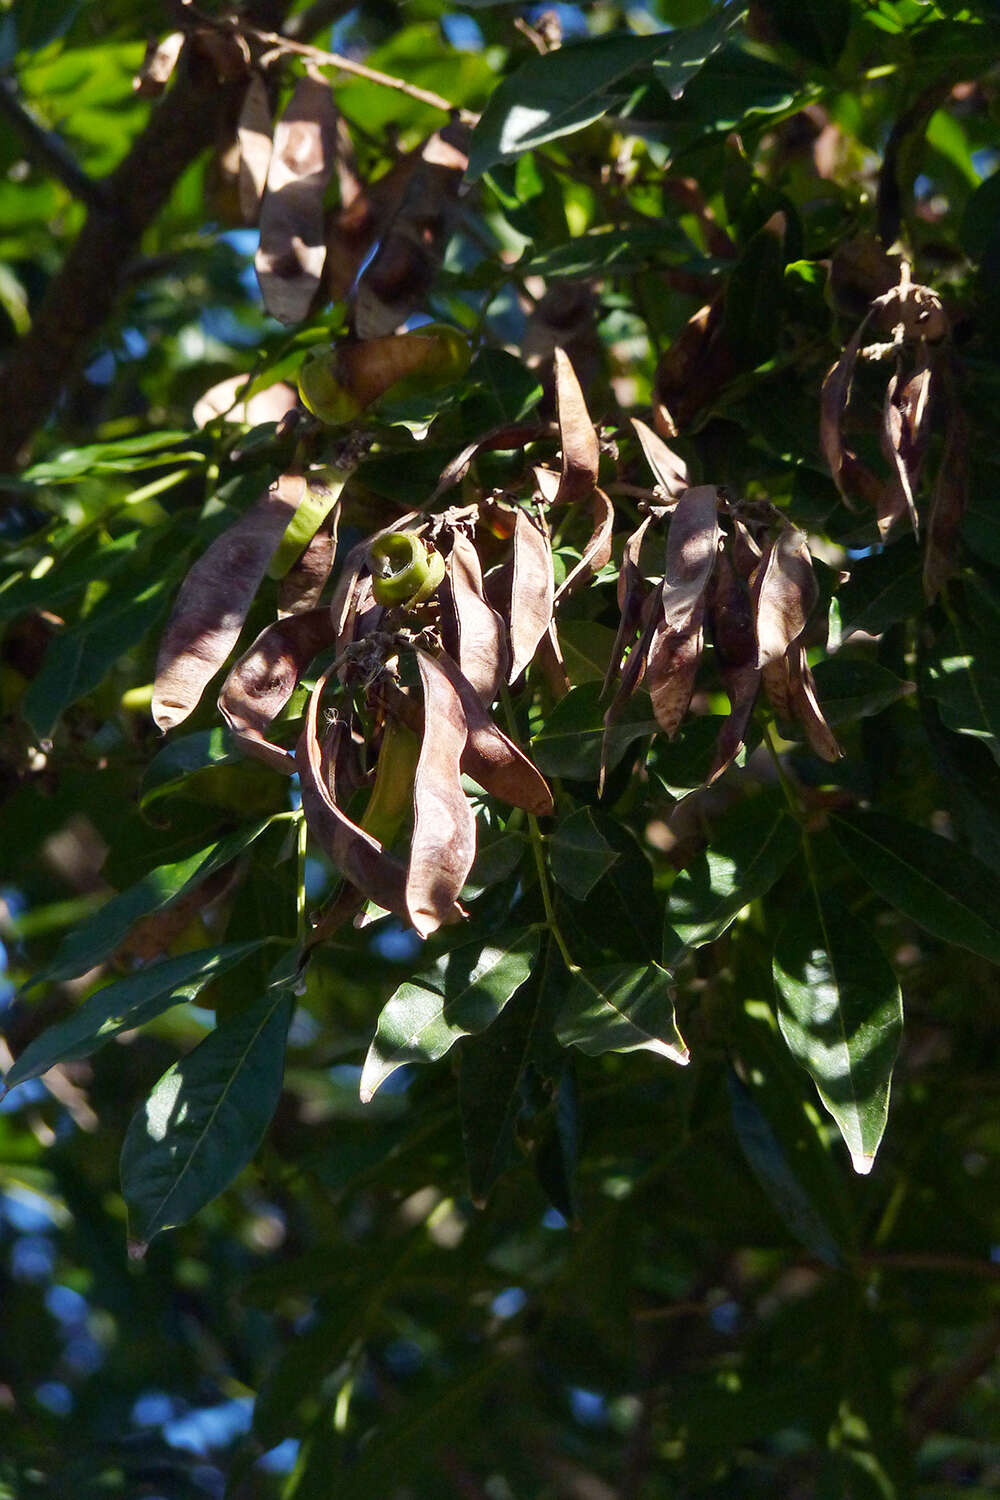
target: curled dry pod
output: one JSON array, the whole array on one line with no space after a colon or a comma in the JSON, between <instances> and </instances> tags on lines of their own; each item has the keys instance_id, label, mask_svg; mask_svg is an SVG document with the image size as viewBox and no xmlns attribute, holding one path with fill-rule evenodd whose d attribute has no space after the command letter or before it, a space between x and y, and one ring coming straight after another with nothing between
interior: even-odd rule
<instances>
[{"instance_id":1,"label":"curled dry pod","mask_svg":"<svg viewBox=\"0 0 1000 1500\"><path fill-rule=\"evenodd\" d=\"M260 214L260 243L256 258L256 269L265 306L270 314L286 325L306 318L320 284L326 252L323 212L324 192L333 168L336 140L336 111L329 85L320 75L307 75L299 80L274 133L274 142Z\"/></svg>"},{"instance_id":2,"label":"curled dry pod","mask_svg":"<svg viewBox=\"0 0 1000 1500\"><path fill-rule=\"evenodd\" d=\"M406 873L403 865L385 852L379 842L351 821L335 803L323 771L322 752L318 734L318 715L319 705L329 674L323 674L311 695L303 727L296 750L296 763L299 774L303 809L309 829L334 864L351 884L379 906L400 914L406 912Z\"/></svg>"},{"instance_id":3,"label":"curled dry pod","mask_svg":"<svg viewBox=\"0 0 1000 1500\"><path fill-rule=\"evenodd\" d=\"M633 418L632 422L647 461L659 486L668 498L676 500L691 486L686 465L667 445L659 435L637 419Z\"/></svg>"},{"instance_id":4,"label":"curled dry pod","mask_svg":"<svg viewBox=\"0 0 1000 1500\"><path fill-rule=\"evenodd\" d=\"M887 501L879 511L879 533L885 537L898 517L908 512L915 535L920 531L914 495L923 465L929 428L931 381L931 370L925 365L904 381L898 371L889 380L884 401L881 440L883 452L893 466L893 480L886 489Z\"/></svg>"},{"instance_id":5,"label":"curled dry pod","mask_svg":"<svg viewBox=\"0 0 1000 1500\"><path fill-rule=\"evenodd\" d=\"M790 708L794 718L802 725L810 745L816 754L828 762L834 762L842 757L843 752L825 719L819 704L814 681L801 642L796 642L789 648L788 659Z\"/></svg>"},{"instance_id":6,"label":"curled dry pod","mask_svg":"<svg viewBox=\"0 0 1000 1500\"><path fill-rule=\"evenodd\" d=\"M329 611L323 607L293 615L266 628L234 666L224 684L217 704L231 731L248 753L288 774L293 774L296 768L294 755L267 740L267 731L288 702L311 661L333 642L333 629Z\"/></svg>"},{"instance_id":7,"label":"curled dry pod","mask_svg":"<svg viewBox=\"0 0 1000 1500\"><path fill-rule=\"evenodd\" d=\"M424 730L414 785L414 826L406 884L406 907L413 925L424 938L451 918L476 854L476 821L461 785L460 765L467 738L466 718L458 692L436 660L423 651L416 652L424 699Z\"/></svg>"},{"instance_id":8,"label":"curled dry pod","mask_svg":"<svg viewBox=\"0 0 1000 1500\"><path fill-rule=\"evenodd\" d=\"M626 541L617 584L617 599L620 612L620 619L602 690L602 696L607 694L619 674L625 649L634 639L649 590L639 565L642 544L653 518L648 514Z\"/></svg>"},{"instance_id":9,"label":"curled dry pod","mask_svg":"<svg viewBox=\"0 0 1000 1500\"><path fill-rule=\"evenodd\" d=\"M701 411L716 399L718 392L729 382L735 367L733 353L723 333L725 294L721 291L713 300L694 314L662 357L658 365L654 382L653 418L656 431L668 441L690 426Z\"/></svg>"},{"instance_id":10,"label":"curled dry pod","mask_svg":"<svg viewBox=\"0 0 1000 1500\"><path fill-rule=\"evenodd\" d=\"M612 503L603 490L594 489L592 499L593 530L579 561L566 577L553 597L556 605L606 565L611 558L614 511Z\"/></svg>"},{"instance_id":11,"label":"curled dry pod","mask_svg":"<svg viewBox=\"0 0 1000 1500\"><path fill-rule=\"evenodd\" d=\"M561 476L554 497L554 503L572 503L587 498L593 491L597 481L600 456L598 438L578 379L571 360L563 348L557 346L553 351L555 374L555 393L562 452Z\"/></svg>"},{"instance_id":12,"label":"curled dry pod","mask_svg":"<svg viewBox=\"0 0 1000 1500\"><path fill-rule=\"evenodd\" d=\"M266 186L272 151L272 115L266 87L261 76L255 72L245 93L237 127L237 138L239 146L239 199L241 212L245 225L256 225L260 214L260 206Z\"/></svg>"},{"instance_id":13,"label":"curled dry pod","mask_svg":"<svg viewBox=\"0 0 1000 1500\"><path fill-rule=\"evenodd\" d=\"M446 466L442 472L428 505L432 507L441 496L463 479L468 472L475 457L481 451L521 448L544 433L545 428L536 422L499 427L469 443Z\"/></svg>"},{"instance_id":14,"label":"curled dry pod","mask_svg":"<svg viewBox=\"0 0 1000 1500\"><path fill-rule=\"evenodd\" d=\"M378 250L360 276L355 293L353 320L355 330L361 338L372 338L394 331L421 305L432 284L455 221L459 188L468 163L469 130L457 122L452 122L427 140L421 149L419 161L412 168L397 208L384 230Z\"/></svg>"},{"instance_id":15,"label":"curled dry pod","mask_svg":"<svg viewBox=\"0 0 1000 1500\"><path fill-rule=\"evenodd\" d=\"M473 685L449 656L444 654L435 659L439 668L449 680L459 697L467 724L467 741L461 756L460 767L490 795L539 816L547 816L553 811L553 800L548 784L534 765L492 721Z\"/></svg>"},{"instance_id":16,"label":"curled dry pod","mask_svg":"<svg viewBox=\"0 0 1000 1500\"><path fill-rule=\"evenodd\" d=\"M278 608L279 617L310 610L318 603L332 569L336 553L339 512L336 506L319 526L301 555L282 579L279 587Z\"/></svg>"},{"instance_id":17,"label":"curled dry pod","mask_svg":"<svg viewBox=\"0 0 1000 1500\"><path fill-rule=\"evenodd\" d=\"M710 587L707 606L711 632L721 677L730 702L730 711L718 735L714 759L706 780L709 785L723 774L743 746L747 727L760 686L761 674L755 664L756 644L753 615L749 591L737 573L727 548L720 552Z\"/></svg>"},{"instance_id":18,"label":"curled dry pod","mask_svg":"<svg viewBox=\"0 0 1000 1500\"><path fill-rule=\"evenodd\" d=\"M484 703L493 703L506 676L509 656L505 625L501 617L485 597L481 565L474 544L463 532L455 530L446 569L449 610L443 611L442 626L447 646L460 667L461 671Z\"/></svg>"},{"instance_id":19,"label":"curled dry pod","mask_svg":"<svg viewBox=\"0 0 1000 1500\"><path fill-rule=\"evenodd\" d=\"M524 509L518 509L515 520L510 602L508 621L511 650L511 664L508 681L514 682L530 663L541 638L548 631L552 618L554 587L551 547L547 531L533 521Z\"/></svg>"},{"instance_id":20,"label":"curled dry pod","mask_svg":"<svg viewBox=\"0 0 1000 1500\"><path fill-rule=\"evenodd\" d=\"M755 577L753 588L757 642L757 666L763 668L783 657L789 645L800 637L818 598L818 589L806 538L803 533L789 526L770 545Z\"/></svg>"},{"instance_id":21,"label":"curled dry pod","mask_svg":"<svg viewBox=\"0 0 1000 1500\"><path fill-rule=\"evenodd\" d=\"M282 475L250 511L214 541L185 577L159 648L152 706L154 720L164 733L181 722L194 710L204 689L234 648L248 611L270 561L306 488L302 475Z\"/></svg>"},{"instance_id":22,"label":"curled dry pod","mask_svg":"<svg viewBox=\"0 0 1000 1500\"><path fill-rule=\"evenodd\" d=\"M703 627L706 593L718 553L720 535L717 512L719 492L715 486L698 486L685 491L674 508L668 535L666 564L662 590L662 618L650 642L646 665L646 678L656 720L667 735L672 737L688 708L703 644Z\"/></svg>"},{"instance_id":23,"label":"curled dry pod","mask_svg":"<svg viewBox=\"0 0 1000 1500\"><path fill-rule=\"evenodd\" d=\"M857 457L846 448L842 434L843 421L849 402L854 372L863 337L870 319L870 313L865 318L849 342L840 359L832 366L824 380L820 400L820 447L838 491L849 507L853 507L852 487L849 483L854 465L858 463Z\"/></svg>"},{"instance_id":24,"label":"curled dry pod","mask_svg":"<svg viewBox=\"0 0 1000 1500\"><path fill-rule=\"evenodd\" d=\"M445 575L445 563L441 554L414 532L388 532L374 539L369 548L369 564L372 574L372 587L376 602L383 607L410 607L425 601L436 592Z\"/></svg>"}]
</instances>

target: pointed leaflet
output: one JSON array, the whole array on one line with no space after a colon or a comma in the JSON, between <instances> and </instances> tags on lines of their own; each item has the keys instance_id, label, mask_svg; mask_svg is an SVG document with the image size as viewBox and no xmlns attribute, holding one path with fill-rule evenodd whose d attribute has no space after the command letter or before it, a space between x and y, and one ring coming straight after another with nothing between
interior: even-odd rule
<instances>
[{"instance_id":1,"label":"pointed leaflet","mask_svg":"<svg viewBox=\"0 0 1000 1500\"><path fill-rule=\"evenodd\" d=\"M992 869L947 839L918 826L879 812L832 816L829 826L841 849L864 878L885 901L942 941L955 944L1000 964L1000 880Z\"/></svg>"},{"instance_id":2,"label":"pointed leaflet","mask_svg":"<svg viewBox=\"0 0 1000 1500\"><path fill-rule=\"evenodd\" d=\"M702 649L705 595L717 557L720 534L717 516L718 492L715 486L699 486L685 491L674 508L668 534L666 564L662 590L663 619L653 632L646 663L646 682L659 725L671 737L687 710Z\"/></svg>"},{"instance_id":3,"label":"pointed leaflet","mask_svg":"<svg viewBox=\"0 0 1000 1500\"><path fill-rule=\"evenodd\" d=\"M619 859L619 855L609 844L595 824L591 810L587 807L581 807L561 820L549 839L549 857L553 877L557 884L578 901L586 899L593 888Z\"/></svg>"},{"instance_id":4,"label":"pointed leaflet","mask_svg":"<svg viewBox=\"0 0 1000 1500\"><path fill-rule=\"evenodd\" d=\"M532 661L539 642L548 630L552 619L554 584L551 545L543 523L537 525L524 509L518 509L515 519L509 625L512 662L508 680L513 683Z\"/></svg>"},{"instance_id":5,"label":"pointed leaflet","mask_svg":"<svg viewBox=\"0 0 1000 1500\"><path fill-rule=\"evenodd\" d=\"M685 947L698 947L722 935L745 906L767 892L784 871L800 846L799 828L778 791L766 791L739 801L712 828L708 849L679 874L670 890L667 920ZM667 950L663 960L669 964L677 955ZM668 945L673 941L668 932Z\"/></svg>"},{"instance_id":6,"label":"pointed leaflet","mask_svg":"<svg viewBox=\"0 0 1000 1500\"><path fill-rule=\"evenodd\" d=\"M684 1066L689 1060L689 1052L676 1026L670 973L653 962L643 967L620 964L580 970L571 975L566 1000L556 1020L556 1036L564 1046L574 1045L590 1056L610 1051L647 1050Z\"/></svg>"},{"instance_id":7,"label":"pointed leaflet","mask_svg":"<svg viewBox=\"0 0 1000 1500\"><path fill-rule=\"evenodd\" d=\"M987 746L996 761L1000 764L1000 668L997 661L997 633L1000 628L1000 609L985 591L975 586L969 578L964 596L962 612L953 608L948 622L928 653L926 661L926 691L937 702L942 721L955 732L979 740Z\"/></svg>"},{"instance_id":8,"label":"pointed leaflet","mask_svg":"<svg viewBox=\"0 0 1000 1500\"><path fill-rule=\"evenodd\" d=\"M492 1023L529 975L538 951L540 933L533 927L499 936L496 942L483 946L481 942L463 944L442 955L434 964L397 988L379 1017L376 1034L366 1058L360 1083L361 1101L368 1103L378 1088L398 1068L407 1063L435 1061L444 1055L460 1037L481 1032Z\"/></svg>"},{"instance_id":9,"label":"pointed leaflet","mask_svg":"<svg viewBox=\"0 0 1000 1500\"><path fill-rule=\"evenodd\" d=\"M289 775L297 769L294 755L267 740L267 730L287 703L312 659L333 642L333 627L328 608L319 608L291 616L265 628L251 647L238 661L226 679L219 697L218 706L233 734L247 752Z\"/></svg>"},{"instance_id":10,"label":"pointed leaflet","mask_svg":"<svg viewBox=\"0 0 1000 1500\"><path fill-rule=\"evenodd\" d=\"M818 597L818 588L805 535L790 526L779 534L767 550L753 584L757 643L757 667L763 668L783 657L789 645L800 637Z\"/></svg>"},{"instance_id":11,"label":"pointed leaflet","mask_svg":"<svg viewBox=\"0 0 1000 1500\"><path fill-rule=\"evenodd\" d=\"M271 315L287 325L305 319L320 285L326 253L323 213L324 191L333 169L337 114L329 84L320 75L307 75L299 80L274 133L274 142L269 164L266 188L260 210L260 243L256 258L256 268L265 307Z\"/></svg>"},{"instance_id":12,"label":"pointed leaflet","mask_svg":"<svg viewBox=\"0 0 1000 1500\"><path fill-rule=\"evenodd\" d=\"M333 799L323 767L323 755L318 734L318 709L329 674L323 674L310 697L305 720L295 753L299 774L303 809L310 831L333 863L356 888L381 907L400 914L406 911L405 871L400 863L385 852L380 844L344 814ZM336 736L346 734L346 728L342 720L336 720L332 728Z\"/></svg>"},{"instance_id":13,"label":"pointed leaflet","mask_svg":"<svg viewBox=\"0 0 1000 1500\"><path fill-rule=\"evenodd\" d=\"M152 711L157 726L165 732L184 720L195 708L205 687L232 651L269 562L306 488L302 475L282 475L251 510L214 541L185 577L159 648Z\"/></svg>"},{"instance_id":14,"label":"pointed leaflet","mask_svg":"<svg viewBox=\"0 0 1000 1500\"><path fill-rule=\"evenodd\" d=\"M594 528L579 561L566 577L554 596L554 605L558 603L607 564L611 559L614 512L612 503L603 490L595 489L592 498L592 508Z\"/></svg>"},{"instance_id":15,"label":"pointed leaflet","mask_svg":"<svg viewBox=\"0 0 1000 1500\"><path fill-rule=\"evenodd\" d=\"M587 498L593 491L597 481L600 453L597 434L587 409L586 402L571 360L563 348L554 349L555 393L562 452L561 475L553 503L572 503Z\"/></svg>"},{"instance_id":16,"label":"pointed leaflet","mask_svg":"<svg viewBox=\"0 0 1000 1500\"><path fill-rule=\"evenodd\" d=\"M424 696L424 731L413 789L414 825L406 883L406 908L416 930L425 938L453 915L457 898L465 883L475 857L476 839L475 817L462 789L460 764L468 733L460 696L440 664L425 652L417 651L417 660Z\"/></svg>"},{"instance_id":17,"label":"pointed leaflet","mask_svg":"<svg viewBox=\"0 0 1000 1500\"><path fill-rule=\"evenodd\" d=\"M543 774L579 780L597 780L601 770L602 742L606 743L606 763L609 771L619 763L631 743L637 739L651 737L658 729L647 694L639 693L627 704L614 724L605 729L600 703L600 686L595 682L588 682L575 687L556 706L530 744L534 760Z\"/></svg>"},{"instance_id":18,"label":"pointed leaflet","mask_svg":"<svg viewBox=\"0 0 1000 1500\"><path fill-rule=\"evenodd\" d=\"M271 1120L281 1092L285 1042L293 1008L292 988L297 968L294 957L282 959L262 997L251 1007L222 1021L192 1052L168 1069L131 1122L123 1146L121 1162L122 1191L128 1210L130 1254L141 1255L156 1233L186 1222L224 1189L251 1160Z\"/></svg>"},{"instance_id":19,"label":"pointed leaflet","mask_svg":"<svg viewBox=\"0 0 1000 1500\"><path fill-rule=\"evenodd\" d=\"M658 485L668 499L677 500L691 484L686 465L653 430L634 417L632 423L640 442L644 454Z\"/></svg>"},{"instance_id":20,"label":"pointed leaflet","mask_svg":"<svg viewBox=\"0 0 1000 1500\"><path fill-rule=\"evenodd\" d=\"M481 565L474 544L462 531L455 531L446 571L457 638L457 651L451 652L466 679L471 683L483 704L490 704L496 699L501 683L506 680L508 649L504 621L485 598Z\"/></svg>"},{"instance_id":21,"label":"pointed leaflet","mask_svg":"<svg viewBox=\"0 0 1000 1500\"><path fill-rule=\"evenodd\" d=\"M850 1153L855 1170L862 1175L870 1171L886 1125L891 1075L902 1030L902 997L894 974L871 933L834 897L810 884L809 895L777 937L773 959L773 975L779 1002L779 1024L793 1057L809 1072L829 1113L833 1116Z\"/></svg>"},{"instance_id":22,"label":"pointed leaflet","mask_svg":"<svg viewBox=\"0 0 1000 1500\"><path fill-rule=\"evenodd\" d=\"M240 829L221 840L180 861L154 869L134 886L110 898L88 922L66 934L51 963L33 977L28 988L73 978L98 965L115 952L138 922L191 892L235 859L271 825L272 819L265 818Z\"/></svg>"},{"instance_id":23,"label":"pointed leaflet","mask_svg":"<svg viewBox=\"0 0 1000 1500\"><path fill-rule=\"evenodd\" d=\"M136 973L98 989L64 1020L48 1027L24 1049L4 1080L5 1091L40 1075L58 1063L88 1056L121 1031L140 1027L172 1005L194 1000L203 988L261 947L264 940L226 944L218 948L197 950L144 967Z\"/></svg>"},{"instance_id":24,"label":"pointed leaflet","mask_svg":"<svg viewBox=\"0 0 1000 1500\"><path fill-rule=\"evenodd\" d=\"M261 203L266 186L272 151L272 116L266 86L261 76L255 73L249 83L240 113L237 130L240 157L239 176L239 196L240 208L245 224L254 226L258 221Z\"/></svg>"},{"instance_id":25,"label":"pointed leaflet","mask_svg":"<svg viewBox=\"0 0 1000 1500\"><path fill-rule=\"evenodd\" d=\"M539 816L549 816L553 807L551 791L536 767L492 721L471 685L446 653L437 658L437 665L450 681L458 695L466 718L467 740L461 756L460 766L463 773L471 777L489 794Z\"/></svg>"}]
</instances>

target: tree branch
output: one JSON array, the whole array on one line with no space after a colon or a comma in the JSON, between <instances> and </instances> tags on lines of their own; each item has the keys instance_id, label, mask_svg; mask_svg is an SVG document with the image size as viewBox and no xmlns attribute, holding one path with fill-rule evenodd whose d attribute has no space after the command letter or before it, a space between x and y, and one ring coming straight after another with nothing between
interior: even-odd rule
<instances>
[{"instance_id":1,"label":"tree branch","mask_svg":"<svg viewBox=\"0 0 1000 1500\"><path fill-rule=\"evenodd\" d=\"M19 136L29 159L63 184L72 195L93 209L107 206L104 184L91 178L81 167L60 137L45 127L22 100L16 81L8 76L0 76L0 113L8 119Z\"/></svg>"},{"instance_id":2,"label":"tree branch","mask_svg":"<svg viewBox=\"0 0 1000 1500\"><path fill-rule=\"evenodd\" d=\"M293 41L305 41L341 18L354 8L356 0L314 0L313 4L304 11L290 18L284 29L286 36Z\"/></svg>"}]
</instances>

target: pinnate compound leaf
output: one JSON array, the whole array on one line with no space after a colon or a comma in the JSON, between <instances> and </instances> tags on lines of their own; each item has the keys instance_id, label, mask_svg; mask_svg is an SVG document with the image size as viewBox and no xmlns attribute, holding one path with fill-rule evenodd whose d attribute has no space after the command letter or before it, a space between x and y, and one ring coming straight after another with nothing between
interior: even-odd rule
<instances>
[{"instance_id":1,"label":"pinnate compound leaf","mask_svg":"<svg viewBox=\"0 0 1000 1500\"><path fill-rule=\"evenodd\" d=\"M884 550L855 563L849 578L837 595L844 638L856 630L878 636L892 624L918 613L923 605L920 548L912 537L902 537Z\"/></svg>"},{"instance_id":2,"label":"pinnate compound leaf","mask_svg":"<svg viewBox=\"0 0 1000 1500\"><path fill-rule=\"evenodd\" d=\"M655 963L643 966L620 964L580 970L571 976L566 1000L556 1020L556 1036L565 1046L574 1045L588 1055L643 1049L685 1066L690 1054L676 1026L670 973Z\"/></svg>"},{"instance_id":3,"label":"pinnate compound leaf","mask_svg":"<svg viewBox=\"0 0 1000 1500\"><path fill-rule=\"evenodd\" d=\"M811 1076L826 1108L837 1123L858 1174L870 1172L887 1121L891 1076L902 1029L902 998L896 977L871 933L831 895L814 888L778 936L773 957L773 977L779 1001L779 1025L792 1054Z\"/></svg>"},{"instance_id":4,"label":"pinnate compound leaf","mask_svg":"<svg viewBox=\"0 0 1000 1500\"><path fill-rule=\"evenodd\" d=\"M553 878L560 887L576 900L584 900L620 857L600 832L588 807L581 807L559 822L549 841L550 862Z\"/></svg>"},{"instance_id":5,"label":"pinnate compound leaf","mask_svg":"<svg viewBox=\"0 0 1000 1500\"><path fill-rule=\"evenodd\" d=\"M685 947L696 948L721 936L743 908L772 888L800 847L799 829L779 792L765 791L732 807L712 828L709 848L680 873L671 888L665 933L668 950L677 936ZM664 958L667 963L679 955L665 950Z\"/></svg>"},{"instance_id":6,"label":"pinnate compound leaf","mask_svg":"<svg viewBox=\"0 0 1000 1500\"><path fill-rule=\"evenodd\" d=\"M949 840L926 829L883 813L869 811L831 817L830 828L839 846L878 895L931 934L943 940L974 952L994 963L1000 963L1000 880L993 870Z\"/></svg>"},{"instance_id":7,"label":"pinnate compound leaf","mask_svg":"<svg viewBox=\"0 0 1000 1500\"><path fill-rule=\"evenodd\" d=\"M193 889L240 855L264 832L273 820L266 818L245 826L217 842L180 861L154 869L135 885L109 899L88 923L68 934L49 965L33 977L29 988L74 977L96 966L114 953L136 923Z\"/></svg>"},{"instance_id":8,"label":"pinnate compound leaf","mask_svg":"<svg viewBox=\"0 0 1000 1500\"><path fill-rule=\"evenodd\" d=\"M42 1074L56 1064L87 1056L121 1031L142 1026L172 1005L194 1000L204 987L264 945L265 939L249 942L225 944L217 948L196 950L145 967L126 978L109 984L89 996L68 1018L47 1028L24 1049L3 1082L6 1090Z\"/></svg>"},{"instance_id":9,"label":"pinnate compound leaf","mask_svg":"<svg viewBox=\"0 0 1000 1500\"><path fill-rule=\"evenodd\" d=\"M130 1123L121 1155L122 1190L128 1210L130 1254L141 1255L155 1234L184 1223L222 1191L251 1160L275 1111L282 1087L285 1042L293 1008L291 987L295 979L296 959L282 958L263 996L254 1005L222 1022L188 1055L168 1069Z\"/></svg>"},{"instance_id":10,"label":"pinnate compound leaf","mask_svg":"<svg viewBox=\"0 0 1000 1500\"><path fill-rule=\"evenodd\" d=\"M380 1014L374 1039L366 1056L360 1084L361 1100L367 1104L389 1076L406 1063L426 1063L438 1060L463 1036L478 1034L489 1026L528 977L538 952L539 937L537 928L528 928L505 935L485 947L479 942L462 944L439 957L434 964L398 988Z\"/></svg>"}]
</instances>

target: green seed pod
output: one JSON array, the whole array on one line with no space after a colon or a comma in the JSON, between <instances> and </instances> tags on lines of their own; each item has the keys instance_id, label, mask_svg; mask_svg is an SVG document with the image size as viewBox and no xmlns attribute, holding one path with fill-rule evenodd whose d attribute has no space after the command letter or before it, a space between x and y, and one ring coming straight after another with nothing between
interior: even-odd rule
<instances>
[{"instance_id":1,"label":"green seed pod","mask_svg":"<svg viewBox=\"0 0 1000 1500\"><path fill-rule=\"evenodd\" d=\"M436 549L430 548L412 532L393 532L378 538L370 548L370 565L373 576L373 591L376 602L387 607L401 605L410 606L423 602L432 596L444 578L445 570L444 558Z\"/></svg>"}]
</instances>

